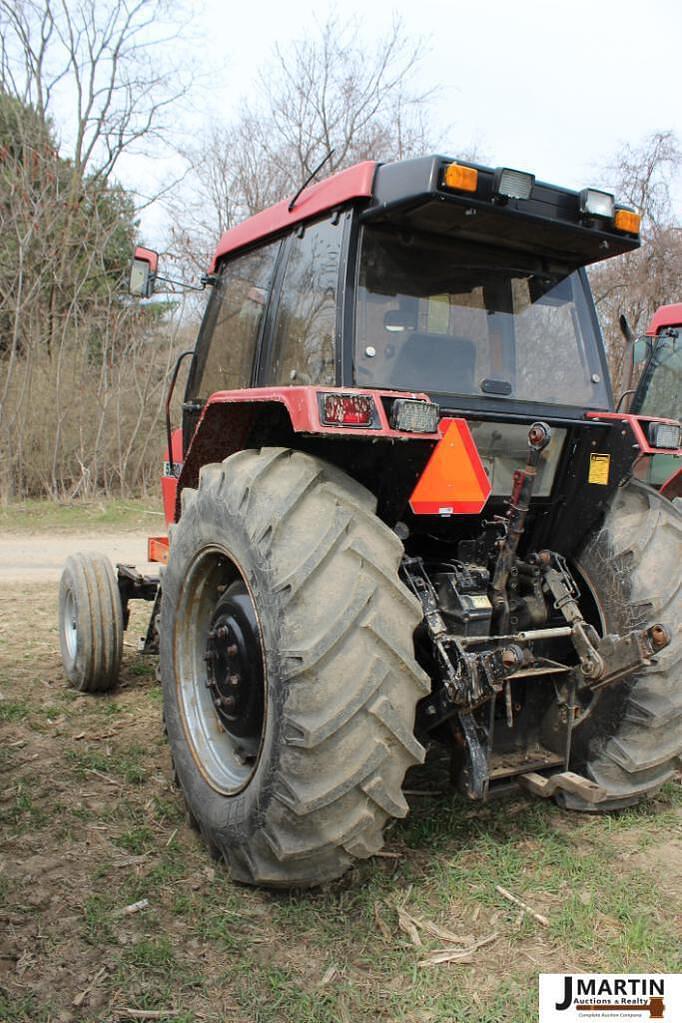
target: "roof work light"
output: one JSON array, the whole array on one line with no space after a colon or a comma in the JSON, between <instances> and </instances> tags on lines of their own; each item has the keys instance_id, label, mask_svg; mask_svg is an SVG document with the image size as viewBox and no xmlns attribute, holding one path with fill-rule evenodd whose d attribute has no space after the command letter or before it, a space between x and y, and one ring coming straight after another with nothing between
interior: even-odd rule
<instances>
[{"instance_id":1,"label":"roof work light","mask_svg":"<svg viewBox=\"0 0 682 1023\"><path fill-rule=\"evenodd\" d=\"M585 188L580 193L580 214L597 217L612 219L614 215L614 207L615 203L614 196L610 193L590 188Z\"/></svg>"},{"instance_id":2,"label":"roof work light","mask_svg":"<svg viewBox=\"0 0 682 1023\"><path fill-rule=\"evenodd\" d=\"M530 173L508 168L496 168L493 184L493 192L497 195L504 198L529 199L535 180L535 175Z\"/></svg>"}]
</instances>

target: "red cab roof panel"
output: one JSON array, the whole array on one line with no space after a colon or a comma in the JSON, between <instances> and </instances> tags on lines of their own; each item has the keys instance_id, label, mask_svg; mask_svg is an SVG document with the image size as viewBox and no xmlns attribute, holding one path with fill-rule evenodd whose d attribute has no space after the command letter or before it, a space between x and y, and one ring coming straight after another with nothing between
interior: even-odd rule
<instances>
[{"instance_id":1,"label":"red cab roof panel","mask_svg":"<svg viewBox=\"0 0 682 1023\"><path fill-rule=\"evenodd\" d=\"M351 200L371 197L377 162L365 161L307 187L298 198L292 211L288 209L290 197L246 220L225 232L219 242L209 272L214 272L220 259L237 250L276 234L290 227Z\"/></svg>"},{"instance_id":2,"label":"red cab roof panel","mask_svg":"<svg viewBox=\"0 0 682 1023\"><path fill-rule=\"evenodd\" d=\"M646 331L646 336L656 336L664 327L682 326L682 303L663 305L657 310L652 318Z\"/></svg>"}]
</instances>

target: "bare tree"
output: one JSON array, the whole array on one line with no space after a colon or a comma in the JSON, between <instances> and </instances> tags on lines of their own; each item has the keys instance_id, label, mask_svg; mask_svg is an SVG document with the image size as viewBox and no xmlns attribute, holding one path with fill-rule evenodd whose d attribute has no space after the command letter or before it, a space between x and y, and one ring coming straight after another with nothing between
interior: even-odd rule
<instances>
[{"instance_id":1,"label":"bare tree","mask_svg":"<svg viewBox=\"0 0 682 1023\"><path fill-rule=\"evenodd\" d=\"M288 193L294 193L324 156L331 154L324 171L330 173L364 159L399 159L428 150L428 105L434 91L417 89L415 82L424 49L422 41L410 42L399 20L371 47L361 43L358 22L342 24L334 17L321 27L316 35L275 50L272 60L258 75L255 98L241 102L238 120L212 130L188 156L194 167L196 201L172 207L173 219L179 226L173 243L202 268L218 234L239 220L266 207Z\"/></svg>"},{"instance_id":2,"label":"bare tree","mask_svg":"<svg viewBox=\"0 0 682 1023\"><path fill-rule=\"evenodd\" d=\"M75 178L82 181L86 176L109 179L123 155L143 142L146 149L166 142L168 127L164 114L186 93L190 81L185 76L186 61L169 62L168 55L184 28L175 18L175 27L170 30L166 0L80 0L76 4L63 0L0 0L0 88L32 108L42 120L59 124L64 136L60 141L60 154L71 159Z\"/></svg>"},{"instance_id":3,"label":"bare tree","mask_svg":"<svg viewBox=\"0 0 682 1023\"><path fill-rule=\"evenodd\" d=\"M0 499L42 493L56 497L140 488L149 476L149 439L159 418L165 375L173 355L172 309L144 311L123 297L122 284L133 244L135 208L131 197L112 180L121 158L165 134L164 115L183 93L186 85L166 58L162 0L40 0L0 0L0 203L3 227L0 237Z\"/></svg>"},{"instance_id":4,"label":"bare tree","mask_svg":"<svg viewBox=\"0 0 682 1023\"><path fill-rule=\"evenodd\" d=\"M671 196L671 185L682 169L682 155L677 137L670 131L652 133L638 147L624 146L605 170L604 176L619 200L623 200L642 213L642 244L639 250L598 265L591 274L599 314L605 335L615 388L626 386L628 368L623 340L618 325L619 314L624 313L636 332L643 331L650 317L659 305L679 300L682 280L682 224L676 214Z\"/></svg>"}]
</instances>

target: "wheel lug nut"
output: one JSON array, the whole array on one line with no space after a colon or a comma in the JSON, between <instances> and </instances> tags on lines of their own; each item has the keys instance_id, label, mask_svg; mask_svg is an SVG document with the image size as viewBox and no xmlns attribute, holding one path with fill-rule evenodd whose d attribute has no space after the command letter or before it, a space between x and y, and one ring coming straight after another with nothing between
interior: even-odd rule
<instances>
[{"instance_id":1,"label":"wheel lug nut","mask_svg":"<svg viewBox=\"0 0 682 1023\"><path fill-rule=\"evenodd\" d=\"M216 634L217 638L223 640L228 638L229 632L228 628L225 626L221 626L216 630Z\"/></svg>"},{"instance_id":2,"label":"wheel lug nut","mask_svg":"<svg viewBox=\"0 0 682 1023\"><path fill-rule=\"evenodd\" d=\"M241 680L239 674L234 674L229 676L228 681L229 685L234 686L238 686Z\"/></svg>"},{"instance_id":3,"label":"wheel lug nut","mask_svg":"<svg viewBox=\"0 0 682 1023\"><path fill-rule=\"evenodd\" d=\"M233 696L228 696L223 698L221 702L225 709L229 711L234 709L235 704L235 700Z\"/></svg>"},{"instance_id":4,"label":"wheel lug nut","mask_svg":"<svg viewBox=\"0 0 682 1023\"><path fill-rule=\"evenodd\" d=\"M230 658L236 656L238 652L238 648L237 644L232 644L227 647L227 654Z\"/></svg>"}]
</instances>

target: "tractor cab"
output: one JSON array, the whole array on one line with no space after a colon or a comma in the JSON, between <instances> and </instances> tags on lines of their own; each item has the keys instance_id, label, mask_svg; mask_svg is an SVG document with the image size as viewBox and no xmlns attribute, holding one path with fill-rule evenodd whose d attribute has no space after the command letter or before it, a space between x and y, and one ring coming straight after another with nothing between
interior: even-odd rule
<instances>
[{"instance_id":1,"label":"tractor cab","mask_svg":"<svg viewBox=\"0 0 682 1023\"><path fill-rule=\"evenodd\" d=\"M579 194L536 182L531 174L456 164L440 156L384 165L362 164L308 189L291 210L286 202L228 231L218 245L211 270L214 283L187 388L184 436L188 442L201 409L213 393L246 387L337 386L426 392L442 405L532 415L562 409L580 419L586 408L607 410L611 404L607 369L591 296L583 268L585 264L636 248L638 222L633 212L616 207L611 195L588 189Z\"/></svg>"}]
</instances>

